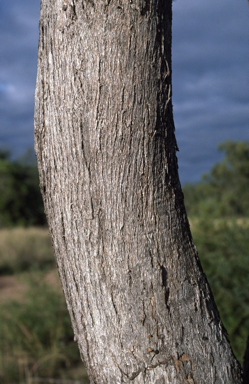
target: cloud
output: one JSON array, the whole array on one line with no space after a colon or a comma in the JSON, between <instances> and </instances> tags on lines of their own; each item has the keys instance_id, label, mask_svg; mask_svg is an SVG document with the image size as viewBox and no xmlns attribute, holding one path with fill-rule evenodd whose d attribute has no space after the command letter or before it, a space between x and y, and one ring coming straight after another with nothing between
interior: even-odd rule
<instances>
[{"instance_id":1,"label":"cloud","mask_svg":"<svg viewBox=\"0 0 249 384\"><path fill-rule=\"evenodd\" d=\"M217 144L227 139L249 140L249 92L249 80L248 76L249 58L248 44L249 28L249 8L246 0L175 0L173 4L173 99L176 133L179 149L179 168L182 181L198 180L202 172L207 172L220 156L216 149ZM0 107L1 121L0 142L9 145L18 156L27 148L33 145L33 116L38 40L39 0L0 0L0 37L1 41L0 54Z\"/></svg>"},{"instance_id":2,"label":"cloud","mask_svg":"<svg viewBox=\"0 0 249 384\"><path fill-rule=\"evenodd\" d=\"M179 168L182 181L198 180L201 173L208 171L213 164L221 158L215 148L218 143L228 139L237 140L249 140L249 131L248 123L249 119L248 68L249 61L248 48L248 38L249 12L247 2L242 0L213 1L194 0L186 2L179 0L173 3L173 95L174 113L177 139L180 150L179 156Z\"/></svg>"},{"instance_id":3,"label":"cloud","mask_svg":"<svg viewBox=\"0 0 249 384\"><path fill-rule=\"evenodd\" d=\"M22 1L13 0L11 1L2 1L0 7L1 20L0 31L1 46L0 51L1 60L0 65L0 103L1 125L0 144L8 146L18 155L22 153L27 148L33 145L33 123L34 95L36 72L38 36L39 1L22 0Z\"/></svg>"}]
</instances>

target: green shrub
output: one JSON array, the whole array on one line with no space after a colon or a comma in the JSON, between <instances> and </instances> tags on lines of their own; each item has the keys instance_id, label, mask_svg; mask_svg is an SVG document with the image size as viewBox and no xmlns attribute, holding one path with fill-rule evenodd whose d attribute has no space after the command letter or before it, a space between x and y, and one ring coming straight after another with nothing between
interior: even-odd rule
<instances>
[{"instance_id":1,"label":"green shrub","mask_svg":"<svg viewBox=\"0 0 249 384\"><path fill-rule=\"evenodd\" d=\"M16 161L11 161L9 152L0 149L0 227L10 227L14 225L22 225L26 226L35 225L46 225L46 220L41 195L39 187L38 172L33 152L29 151L23 157Z\"/></svg>"},{"instance_id":2,"label":"green shrub","mask_svg":"<svg viewBox=\"0 0 249 384\"><path fill-rule=\"evenodd\" d=\"M1 383L6 384L15 382L30 381L32 377L67 378L71 368L82 367L81 372L82 378L86 378L86 374L81 362L77 346L73 341L73 333L70 320L64 299L61 293L44 282L44 275L35 273L29 279L29 288L23 302L12 301L1 304L0 309L0 321L1 325L0 332L0 377Z\"/></svg>"},{"instance_id":3,"label":"green shrub","mask_svg":"<svg viewBox=\"0 0 249 384\"><path fill-rule=\"evenodd\" d=\"M226 220L219 219L211 220L203 217L195 221L191 227L194 240L204 271L206 274L212 290L223 323L228 332L228 336L235 354L241 363L243 363L243 356L249 331L249 238L248 234L249 226L249 219L239 220L232 219Z\"/></svg>"},{"instance_id":4,"label":"green shrub","mask_svg":"<svg viewBox=\"0 0 249 384\"><path fill-rule=\"evenodd\" d=\"M185 202L188 214L196 216L203 215L213 217L229 217L233 216L242 217L249 217L249 200L248 196L249 176L249 143L245 142L236 142L228 141L218 146L219 150L225 152L225 157L221 162L214 165L210 172L203 176L201 182L193 184L186 184L183 189L185 198Z\"/></svg>"}]
</instances>

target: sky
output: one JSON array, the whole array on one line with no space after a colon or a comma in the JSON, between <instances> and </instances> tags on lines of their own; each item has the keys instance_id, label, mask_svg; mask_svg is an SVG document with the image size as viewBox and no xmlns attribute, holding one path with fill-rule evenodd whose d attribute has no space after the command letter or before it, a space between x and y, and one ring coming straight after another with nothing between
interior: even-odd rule
<instances>
[{"instance_id":1,"label":"sky","mask_svg":"<svg viewBox=\"0 0 249 384\"><path fill-rule=\"evenodd\" d=\"M172 49L173 103L176 134L179 150L178 155L180 179L182 183L199 181L202 174L208 171L222 156L217 150L218 144L227 140L245 140L249 142L249 9L247 0L174 0L173 5L173 40ZM0 146L8 147L16 158L33 146L33 127L34 97L37 63L38 37L38 28L40 0L0 0Z\"/></svg>"}]
</instances>

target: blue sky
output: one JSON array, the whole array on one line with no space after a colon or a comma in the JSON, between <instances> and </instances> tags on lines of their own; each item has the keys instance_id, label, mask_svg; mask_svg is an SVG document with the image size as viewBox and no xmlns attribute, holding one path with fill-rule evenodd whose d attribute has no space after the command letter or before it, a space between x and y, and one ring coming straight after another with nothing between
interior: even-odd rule
<instances>
[{"instance_id":1,"label":"blue sky","mask_svg":"<svg viewBox=\"0 0 249 384\"><path fill-rule=\"evenodd\" d=\"M210 170L211 166L222 157L217 151L217 145L224 140L249 140L249 9L247 0L175 0L173 4L173 46L172 50L173 68L173 100L176 135L180 151L178 155L180 176L183 183L190 181L198 181L202 173ZM0 0L0 145L8 146L16 157L33 145L33 121L34 99L37 58L39 9L41 3L37 0Z\"/></svg>"}]
</instances>

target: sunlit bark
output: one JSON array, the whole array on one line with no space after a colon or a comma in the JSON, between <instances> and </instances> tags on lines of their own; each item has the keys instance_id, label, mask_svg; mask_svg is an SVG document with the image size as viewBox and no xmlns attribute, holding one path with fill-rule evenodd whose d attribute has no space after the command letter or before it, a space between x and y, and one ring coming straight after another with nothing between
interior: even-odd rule
<instances>
[{"instance_id":1,"label":"sunlit bark","mask_svg":"<svg viewBox=\"0 0 249 384\"><path fill-rule=\"evenodd\" d=\"M41 9L37 85L35 99L35 138L41 188L59 272L76 339L92 383L169 383L174 384L241 383L241 370L232 353L209 287L201 268L191 236L178 175L171 96L171 1L167 0L63 0L41 0Z\"/></svg>"}]
</instances>

